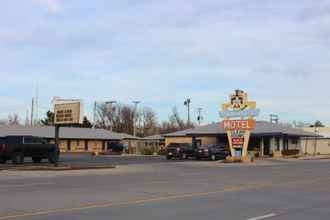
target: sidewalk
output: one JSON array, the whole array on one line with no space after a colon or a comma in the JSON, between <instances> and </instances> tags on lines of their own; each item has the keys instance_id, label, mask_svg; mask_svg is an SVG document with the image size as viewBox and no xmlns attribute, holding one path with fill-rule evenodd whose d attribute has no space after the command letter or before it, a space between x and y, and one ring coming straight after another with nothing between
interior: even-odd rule
<instances>
[{"instance_id":1,"label":"sidewalk","mask_svg":"<svg viewBox=\"0 0 330 220\"><path fill-rule=\"evenodd\" d=\"M303 160L319 160L326 159L330 159L330 155L305 155L307 156L302 156L298 159Z\"/></svg>"}]
</instances>

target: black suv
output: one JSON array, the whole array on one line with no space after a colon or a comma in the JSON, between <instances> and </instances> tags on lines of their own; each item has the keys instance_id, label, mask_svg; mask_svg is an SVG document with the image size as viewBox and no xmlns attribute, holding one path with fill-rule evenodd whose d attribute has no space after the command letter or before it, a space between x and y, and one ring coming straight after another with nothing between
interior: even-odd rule
<instances>
[{"instance_id":1,"label":"black suv","mask_svg":"<svg viewBox=\"0 0 330 220\"><path fill-rule=\"evenodd\" d=\"M54 144L50 144L44 139L38 137L28 136L7 136L0 139L0 163L6 163L7 160L12 160L12 164L24 164L24 157L32 157L32 161L35 163L40 163L42 159L48 159L52 163L57 163L59 159L59 150L58 146Z\"/></svg>"},{"instance_id":2,"label":"black suv","mask_svg":"<svg viewBox=\"0 0 330 220\"><path fill-rule=\"evenodd\" d=\"M209 144L211 145L206 145L198 148L197 150L196 148L196 159L209 159L213 160L224 159L228 156L230 155L230 154L225 145L215 144Z\"/></svg>"},{"instance_id":3,"label":"black suv","mask_svg":"<svg viewBox=\"0 0 330 220\"><path fill-rule=\"evenodd\" d=\"M188 157L194 157L195 151L195 150L192 144L188 143L172 143L167 146L166 157L168 160L173 158L180 159L188 159Z\"/></svg>"}]
</instances>

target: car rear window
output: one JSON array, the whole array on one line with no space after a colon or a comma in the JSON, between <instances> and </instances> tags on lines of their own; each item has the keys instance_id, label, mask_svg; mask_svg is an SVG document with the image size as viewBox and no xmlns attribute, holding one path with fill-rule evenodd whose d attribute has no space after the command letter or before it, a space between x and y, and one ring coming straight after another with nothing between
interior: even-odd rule
<instances>
[{"instance_id":1,"label":"car rear window","mask_svg":"<svg viewBox=\"0 0 330 220\"><path fill-rule=\"evenodd\" d=\"M1 144L5 143L5 139L4 138L0 138L0 144Z\"/></svg>"}]
</instances>

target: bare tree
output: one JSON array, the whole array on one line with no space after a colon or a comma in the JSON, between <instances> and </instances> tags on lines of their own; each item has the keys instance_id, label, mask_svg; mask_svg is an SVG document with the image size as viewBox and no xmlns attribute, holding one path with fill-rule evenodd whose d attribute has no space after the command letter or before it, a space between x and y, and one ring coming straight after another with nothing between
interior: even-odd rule
<instances>
[{"instance_id":1,"label":"bare tree","mask_svg":"<svg viewBox=\"0 0 330 220\"><path fill-rule=\"evenodd\" d=\"M102 103L102 104L97 105L96 112L96 125L97 127L106 129L107 128L106 121L108 119L109 115L106 103Z\"/></svg>"},{"instance_id":2,"label":"bare tree","mask_svg":"<svg viewBox=\"0 0 330 220\"><path fill-rule=\"evenodd\" d=\"M178 112L176 107L175 106L172 110L172 115L170 117L170 121L174 122L172 121L174 121L180 129L185 129L185 124L183 120L183 118L182 120Z\"/></svg>"},{"instance_id":3,"label":"bare tree","mask_svg":"<svg viewBox=\"0 0 330 220\"><path fill-rule=\"evenodd\" d=\"M160 134L173 132L190 128L194 126L192 123L185 123L179 114L176 107L172 109L172 113L169 117L168 121L164 121L160 126L157 120L156 114L151 108L145 107L136 112L134 106L117 103L114 109L109 110L107 105L105 104L98 105L96 110L97 116L97 120L96 127L110 130L110 125L114 132L126 133L132 135L134 132L134 125L136 122L137 129L136 135L140 137L144 137L149 136L156 134Z\"/></svg>"},{"instance_id":4,"label":"bare tree","mask_svg":"<svg viewBox=\"0 0 330 220\"><path fill-rule=\"evenodd\" d=\"M169 117L168 121L164 121L161 126L160 129L160 133L164 134L167 133L175 132L181 130L189 129L194 127L194 125L195 124L187 122L186 124L179 114L176 107L175 106L172 110L172 114Z\"/></svg>"},{"instance_id":5,"label":"bare tree","mask_svg":"<svg viewBox=\"0 0 330 220\"><path fill-rule=\"evenodd\" d=\"M287 122L282 122L278 123L279 126L285 128L293 128L293 125L291 123Z\"/></svg>"},{"instance_id":6,"label":"bare tree","mask_svg":"<svg viewBox=\"0 0 330 220\"><path fill-rule=\"evenodd\" d=\"M139 136L143 136L144 137L156 134L158 133L158 126L156 114L151 108L145 107L144 107L142 111L139 116L140 116L139 118L142 123L141 128L140 126Z\"/></svg>"},{"instance_id":7,"label":"bare tree","mask_svg":"<svg viewBox=\"0 0 330 220\"><path fill-rule=\"evenodd\" d=\"M116 107L110 110L108 106L105 102L105 104L98 105L96 111L97 114L96 127L100 128L109 129L110 131L110 127L111 125L113 131L117 132L121 132L131 134L133 134L133 118L138 116L139 115L134 112L134 108L132 106L128 105L117 104Z\"/></svg>"},{"instance_id":8,"label":"bare tree","mask_svg":"<svg viewBox=\"0 0 330 220\"><path fill-rule=\"evenodd\" d=\"M311 124L309 123L304 122L300 121L293 121L292 123L295 128L299 128L310 127Z\"/></svg>"},{"instance_id":9,"label":"bare tree","mask_svg":"<svg viewBox=\"0 0 330 220\"><path fill-rule=\"evenodd\" d=\"M0 126L3 125L7 125L7 121L4 119L0 119Z\"/></svg>"},{"instance_id":10,"label":"bare tree","mask_svg":"<svg viewBox=\"0 0 330 220\"><path fill-rule=\"evenodd\" d=\"M15 113L16 114L10 115L8 117L8 125L20 125L20 121L19 116Z\"/></svg>"}]
</instances>

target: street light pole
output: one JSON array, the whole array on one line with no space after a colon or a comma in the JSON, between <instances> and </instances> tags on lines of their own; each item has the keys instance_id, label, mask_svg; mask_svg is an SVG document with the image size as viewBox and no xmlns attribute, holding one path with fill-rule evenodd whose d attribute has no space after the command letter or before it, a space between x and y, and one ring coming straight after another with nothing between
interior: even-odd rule
<instances>
[{"instance_id":1,"label":"street light pole","mask_svg":"<svg viewBox=\"0 0 330 220\"><path fill-rule=\"evenodd\" d=\"M184 101L184 105L187 106L188 116L188 124L190 125L191 124L190 117L190 106L191 100L192 99L188 98Z\"/></svg>"},{"instance_id":2,"label":"street light pole","mask_svg":"<svg viewBox=\"0 0 330 220\"><path fill-rule=\"evenodd\" d=\"M135 138L136 134L136 115L138 104L141 102L139 101L133 101L134 105L135 105L134 109L133 120L133 135Z\"/></svg>"},{"instance_id":3,"label":"street light pole","mask_svg":"<svg viewBox=\"0 0 330 220\"><path fill-rule=\"evenodd\" d=\"M318 137L318 128L315 123L315 136L314 151L314 157L317 153L317 145L318 139L317 141Z\"/></svg>"},{"instance_id":4,"label":"street light pole","mask_svg":"<svg viewBox=\"0 0 330 220\"><path fill-rule=\"evenodd\" d=\"M202 108L197 108L198 116L197 118L199 126L201 125L201 122L203 118L201 112L202 114Z\"/></svg>"},{"instance_id":5,"label":"street light pole","mask_svg":"<svg viewBox=\"0 0 330 220\"><path fill-rule=\"evenodd\" d=\"M108 115L108 117L110 124L110 131L113 131L113 119L112 121L113 117L112 119L113 115L112 116L113 112L113 104L117 103L117 101L107 101L109 102L105 102L105 104L110 106L110 118Z\"/></svg>"}]
</instances>

